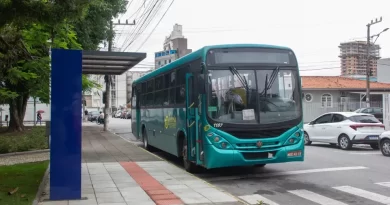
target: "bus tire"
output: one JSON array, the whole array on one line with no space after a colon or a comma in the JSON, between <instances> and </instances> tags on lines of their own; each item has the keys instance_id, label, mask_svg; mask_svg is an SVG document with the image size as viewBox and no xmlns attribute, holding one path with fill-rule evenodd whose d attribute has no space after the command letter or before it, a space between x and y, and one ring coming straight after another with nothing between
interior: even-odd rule
<instances>
[{"instance_id":1,"label":"bus tire","mask_svg":"<svg viewBox=\"0 0 390 205\"><path fill-rule=\"evenodd\" d=\"M182 154L183 164L184 168L187 172L194 173L198 172L199 168L197 165L187 159L187 138L185 137L181 138L183 139L181 144L182 146Z\"/></svg>"},{"instance_id":2,"label":"bus tire","mask_svg":"<svg viewBox=\"0 0 390 205\"><path fill-rule=\"evenodd\" d=\"M145 149L149 151L153 151L152 147L149 145L149 143L147 133L145 126L142 130L142 135L143 145Z\"/></svg>"}]
</instances>

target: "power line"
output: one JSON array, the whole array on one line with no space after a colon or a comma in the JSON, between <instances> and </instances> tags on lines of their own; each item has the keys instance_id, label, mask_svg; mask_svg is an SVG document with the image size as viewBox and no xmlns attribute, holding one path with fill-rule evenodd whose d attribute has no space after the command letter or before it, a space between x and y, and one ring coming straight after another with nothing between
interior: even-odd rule
<instances>
[{"instance_id":1,"label":"power line","mask_svg":"<svg viewBox=\"0 0 390 205\"><path fill-rule=\"evenodd\" d=\"M127 45L123 50L125 51L134 41L136 39L137 35L136 33L137 33L141 30L145 23L148 19L151 14L154 10L153 10L156 6L159 1L160 0L157 0L152 7L149 12L145 19L140 25L139 30L138 28L138 32L134 32L135 34L132 40ZM132 34L131 36L133 36Z\"/></svg>"},{"instance_id":2,"label":"power line","mask_svg":"<svg viewBox=\"0 0 390 205\"><path fill-rule=\"evenodd\" d=\"M145 10L137 20L139 22L143 22L141 21L145 19L143 19L143 14L148 12L151 8L150 7L153 3L153 1L150 1ZM138 26L142 25L139 23L138 24L134 29L131 34L127 36L123 43L123 44L127 44L130 40L133 35L136 31L138 27ZM139 8L142 8L142 4L141 7ZM138 17L138 14L137 15Z\"/></svg>"},{"instance_id":3,"label":"power line","mask_svg":"<svg viewBox=\"0 0 390 205\"><path fill-rule=\"evenodd\" d=\"M150 37L160 23L165 16L166 14L167 13L174 2L176 0L172 0L172 1L166 10L163 15L157 23L153 29L147 37L142 43L136 51L138 51L145 43Z\"/></svg>"}]
</instances>

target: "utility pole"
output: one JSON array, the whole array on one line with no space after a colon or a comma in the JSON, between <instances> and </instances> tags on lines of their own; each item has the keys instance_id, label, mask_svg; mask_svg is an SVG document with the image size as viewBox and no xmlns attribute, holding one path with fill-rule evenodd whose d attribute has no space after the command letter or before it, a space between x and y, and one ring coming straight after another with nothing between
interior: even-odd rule
<instances>
[{"instance_id":1,"label":"utility pole","mask_svg":"<svg viewBox=\"0 0 390 205\"><path fill-rule=\"evenodd\" d=\"M371 74L370 61L371 57L370 52L371 45L370 40L371 36L370 35L370 27L375 24L382 22L382 17L381 16L378 22L378 19L372 20L371 21L371 22L367 24L367 54L366 71L366 106L369 107L370 107L370 72Z\"/></svg>"},{"instance_id":2,"label":"utility pole","mask_svg":"<svg viewBox=\"0 0 390 205\"><path fill-rule=\"evenodd\" d=\"M106 98L104 113L104 126L103 131L107 131L107 127L109 118L110 103L111 99L110 100L111 92L112 76L110 75L105 75L104 80L105 78L106 87L105 100ZM135 21L134 19L133 23L128 23L128 21L127 19L125 23L121 23L119 19L117 24L110 21L110 32L108 38L108 52L112 52L113 37L114 37L113 25L135 25Z\"/></svg>"}]
</instances>

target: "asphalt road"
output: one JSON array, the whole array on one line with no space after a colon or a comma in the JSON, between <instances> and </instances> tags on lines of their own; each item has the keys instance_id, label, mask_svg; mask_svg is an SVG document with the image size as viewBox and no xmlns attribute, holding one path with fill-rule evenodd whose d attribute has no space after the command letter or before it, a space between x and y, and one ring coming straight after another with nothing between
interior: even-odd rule
<instances>
[{"instance_id":1,"label":"asphalt road","mask_svg":"<svg viewBox=\"0 0 390 205\"><path fill-rule=\"evenodd\" d=\"M351 151L343 151L330 145L314 144L305 148L305 161L279 164L269 164L262 168L234 168L211 170L204 171L197 176L241 198L249 204L262 204L258 201L261 201L265 204L274 205L312 205L316 204L327 205L376 205L385 204L390 205L390 158L383 156L378 150L373 150L367 146L354 147ZM130 126L131 120L117 119L112 119L109 126L111 130L127 140L140 144L132 135ZM180 162L172 156L162 152L157 152L156 154L180 166Z\"/></svg>"}]
</instances>

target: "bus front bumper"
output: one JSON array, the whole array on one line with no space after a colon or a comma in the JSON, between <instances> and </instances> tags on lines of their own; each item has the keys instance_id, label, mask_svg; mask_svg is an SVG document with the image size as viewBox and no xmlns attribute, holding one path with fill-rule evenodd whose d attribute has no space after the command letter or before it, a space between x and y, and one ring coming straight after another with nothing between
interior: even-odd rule
<instances>
[{"instance_id":1,"label":"bus front bumper","mask_svg":"<svg viewBox=\"0 0 390 205\"><path fill-rule=\"evenodd\" d=\"M209 169L216 168L228 167L241 166L251 166L263 164L278 163L298 161L304 161L304 143L302 139L298 144L290 145L285 146L276 148L260 149L255 151L243 150L229 150L219 149L213 145L205 145L204 150L205 167Z\"/></svg>"}]
</instances>

